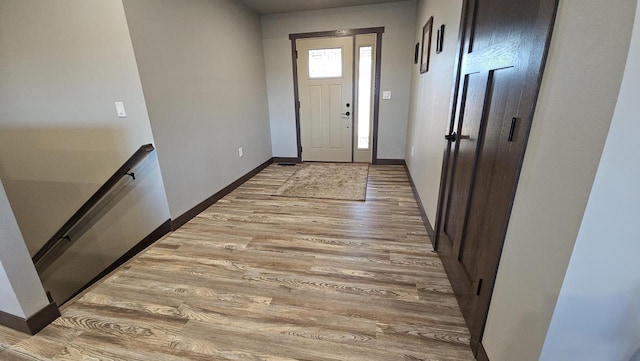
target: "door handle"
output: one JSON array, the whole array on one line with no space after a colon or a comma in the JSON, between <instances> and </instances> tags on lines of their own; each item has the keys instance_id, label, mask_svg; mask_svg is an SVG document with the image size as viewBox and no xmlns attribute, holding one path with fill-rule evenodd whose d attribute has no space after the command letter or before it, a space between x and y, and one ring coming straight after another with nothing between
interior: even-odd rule
<instances>
[{"instance_id":1,"label":"door handle","mask_svg":"<svg viewBox=\"0 0 640 361\"><path fill-rule=\"evenodd\" d=\"M347 111L346 113L342 113L342 115L346 116L350 116L351 113Z\"/></svg>"},{"instance_id":2,"label":"door handle","mask_svg":"<svg viewBox=\"0 0 640 361\"><path fill-rule=\"evenodd\" d=\"M453 132L449 134L444 136L444 137L447 141L454 142L457 140L457 136L456 132Z\"/></svg>"}]
</instances>

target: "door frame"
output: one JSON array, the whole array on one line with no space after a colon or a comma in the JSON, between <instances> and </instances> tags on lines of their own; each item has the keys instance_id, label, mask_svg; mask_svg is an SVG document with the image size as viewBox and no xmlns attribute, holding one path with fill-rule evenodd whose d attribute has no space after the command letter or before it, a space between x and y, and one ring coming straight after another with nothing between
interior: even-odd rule
<instances>
[{"instance_id":1,"label":"door frame","mask_svg":"<svg viewBox=\"0 0 640 361\"><path fill-rule=\"evenodd\" d=\"M339 37L354 36L355 43L355 35L364 34L376 34L375 75L373 100L373 116L372 149L372 164L378 164L377 152L378 134L379 103L380 87L381 61L382 38L385 28L383 27L348 29L328 31L290 34L292 63L293 69L294 95L294 109L296 121L297 159L298 164L302 162L302 146L301 142L299 88L298 81L297 49L295 40L309 38L316 38ZM356 84L353 82L352 91L352 98ZM353 162L353 143L352 145L352 160ZM353 138L353 127L351 127ZM353 65L355 68L355 59ZM353 76L355 79L355 70Z\"/></svg>"},{"instance_id":2,"label":"door frame","mask_svg":"<svg viewBox=\"0 0 640 361\"><path fill-rule=\"evenodd\" d=\"M456 121L456 105L458 101L459 93L459 82L461 77L462 67L462 60L464 53L464 39L467 27L467 10L468 2L474 0L463 0L459 30L459 34L454 65L455 73L454 73L449 110L450 117L449 120L449 126L447 130L447 134L451 134L454 130ZM435 224L433 243L433 247L435 251L439 251L439 234L441 229L442 215L447 182L448 181L449 157L451 153L452 142L447 141L443 153L443 162L441 172Z\"/></svg>"}]
</instances>

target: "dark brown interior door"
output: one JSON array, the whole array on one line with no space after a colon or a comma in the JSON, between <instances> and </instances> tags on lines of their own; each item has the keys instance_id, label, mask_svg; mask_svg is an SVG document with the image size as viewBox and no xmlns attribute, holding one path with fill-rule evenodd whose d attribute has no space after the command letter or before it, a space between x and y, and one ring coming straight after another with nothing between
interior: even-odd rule
<instances>
[{"instance_id":1,"label":"dark brown interior door","mask_svg":"<svg viewBox=\"0 0 640 361\"><path fill-rule=\"evenodd\" d=\"M472 335L472 347L476 353L483 332L500 256L537 97L558 0L467 0L464 5L460 45L459 72L451 130L448 138L437 224L437 246Z\"/></svg>"}]
</instances>

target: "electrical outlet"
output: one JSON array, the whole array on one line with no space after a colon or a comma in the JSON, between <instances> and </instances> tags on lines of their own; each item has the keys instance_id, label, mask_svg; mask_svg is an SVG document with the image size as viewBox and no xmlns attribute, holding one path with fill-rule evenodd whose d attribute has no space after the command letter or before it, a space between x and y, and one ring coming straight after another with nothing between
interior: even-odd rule
<instances>
[{"instance_id":1,"label":"electrical outlet","mask_svg":"<svg viewBox=\"0 0 640 361\"><path fill-rule=\"evenodd\" d=\"M238 148L238 153L239 157L243 157L243 148L241 147Z\"/></svg>"}]
</instances>

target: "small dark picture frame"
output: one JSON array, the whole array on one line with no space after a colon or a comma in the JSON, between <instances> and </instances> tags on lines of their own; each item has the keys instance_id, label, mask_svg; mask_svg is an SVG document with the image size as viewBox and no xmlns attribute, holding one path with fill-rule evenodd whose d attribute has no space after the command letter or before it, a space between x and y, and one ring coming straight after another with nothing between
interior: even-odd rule
<instances>
[{"instance_id":1,"label":"small dark picture frame","mask_svg":"<svg viewBox=\"0 0 640 361\"><path fill-rule=\"evenodd\" d=\"M433 23L433 17L430 17L426 23L423 28L422 35L422 46L420 66L420 73L428 72L429 68L430 52L431 42L431 38Z\"/></svg>"},{"instance_id":2,"label":"small dark picture frame","mask_svg":"<svg viewBox=\"0 0 640 361\"><path fill-rule=\"evenodd\" d=\"M420 52L420 44L419 42L415 44L414 59L414 64L418 64Z\"/></svg>"},{"instance_id":3,"label":"small dark picture frame","mask_svg":"<svg viewBox=\"0 0 640 361\"><path fill-rule=\"evenodd\" d=\"M444 33L445 29L445 25L443 24L438 28L437 32L436 51L437 55L443 51Z\"/></svg>"}]
</instances>

